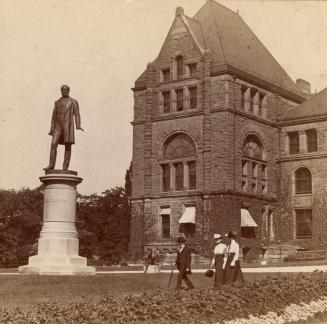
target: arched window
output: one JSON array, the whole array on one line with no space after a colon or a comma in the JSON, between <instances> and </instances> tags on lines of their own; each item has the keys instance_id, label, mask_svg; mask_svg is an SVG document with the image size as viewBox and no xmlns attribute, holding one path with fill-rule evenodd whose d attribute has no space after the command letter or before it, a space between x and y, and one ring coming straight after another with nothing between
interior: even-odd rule
<instances>
[{"instance_id":1,"label":"arched window","mask_svg":"<svg viewBox=\"0 0 327 324\"><path fill-rule=\"evenodd\" d=\"M255 193L259 193L263 194L267 193L267 163L265 160L265 156L263 146L259 138L255 134L251 134L246 137L243 145L242 156L242 189L244 192Z\"/></svg>"},{"instance_id":2,"label":"arched window","mask_svg":"<svg viewBox=\"0 0 327 324\"><path fill-rule=\"evenodd\" d=\"M188 190L196 188L196 163L195 159L196 155L196 148L193 139L185 133L178 133L168 138L163 146L162 155L163 160L161 164L162 174L162 191L179 190Z\"/></svg>"},{"instance_id":3,"label":"arched window","mask_svg":"<svg viewBox=\"0 0 327 324\"><path fill-rule=\"evenodd\" d=\"M305 194L312 193L312 180L311 173L307 168L303 167L301 167L295 171L295 193L298 194Z\"/></svg>"},{"instance_id":4,"label":"arched window","mask_svg":"<svg viewBox=\"0 0 327 324\"><path fill-rule=\"evenodd\" d=\"M177 56L175 60L176 60L176 67L177 77L182 77L184 73L184 64L183 57L181 56Z\"/></svg>"}]
</instances>

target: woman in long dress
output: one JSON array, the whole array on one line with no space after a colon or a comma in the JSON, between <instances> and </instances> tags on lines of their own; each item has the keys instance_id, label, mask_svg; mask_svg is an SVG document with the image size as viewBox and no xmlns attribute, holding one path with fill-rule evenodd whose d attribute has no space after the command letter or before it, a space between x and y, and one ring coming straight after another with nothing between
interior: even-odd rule
<instances>
[{"instance_id":1,"label":"woman in long dress","mask_svg":"<svg viewBox=\"0 0 327 324\"><path fill-rule=\"evenodd\" d=\"M244 281L244 279L242 271L240 266L239 255L239 248L240 250L239 244L235 241L236 233L235 231L229 231L227 235L228 241L227 247L226 247L225 251L227 260L224 269L224 284L230 284L237 281Z\"/></svg>"}]
</instances>

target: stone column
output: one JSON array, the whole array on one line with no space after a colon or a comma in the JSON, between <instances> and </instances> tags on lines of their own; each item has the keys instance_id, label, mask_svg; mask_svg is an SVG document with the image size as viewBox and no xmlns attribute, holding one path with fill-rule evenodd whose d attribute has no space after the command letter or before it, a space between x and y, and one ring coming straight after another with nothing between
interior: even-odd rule
<instances>
[{"instance_id":1,"label":"stone column","mask_svg":"<svg viewBox=\"0 0 327 324\"><path fill-rule=\"evenodd\" d=\"M299 133L299 153L302 154L307 152L307 136L305 131L304 130L300 130Z\"/></svg>"},{"instance_id":2,"label":"stone column","mask_svg":"<svg viewBox=\"0 0 327 324\"><path fill-rule=\"evenodd\" d=\"M79 245L75 223L76 219L76 188L78 184L82 182L82 178L77 176L77 172L71 171L55 170L51 170L44 176L40 177L41 182L45 184L44 197L43 224L38 243L38 254L29 258L28 265L19 267L19 273L34 274L57 275L91 275L95 274L95 268L87 266L87 259L78 255Z\"/></svg>"}]
</instances>

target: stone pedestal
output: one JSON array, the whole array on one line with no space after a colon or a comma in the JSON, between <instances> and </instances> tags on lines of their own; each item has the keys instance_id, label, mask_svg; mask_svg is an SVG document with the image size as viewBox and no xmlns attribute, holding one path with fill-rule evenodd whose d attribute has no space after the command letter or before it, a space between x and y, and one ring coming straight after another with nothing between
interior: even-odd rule
<instances>
[{"instance_id":1,"label":"stone pedestal","mask_svg":"<svg viewBox=\"0 0 327 324\"><path fill-rule=\"evenodd\" d=\"M79 242L75 225L76 211L76 187L83 179L77 176L77 172L58 170L51 170L39 179L45 184L44 198L43 225L38 242L38 254L34 256L29 257L28 265L19 267L19 273L53 275L91 275L95 274L95 268L87 266L87 259L78 255L79 246Z\"/></svg>"}]
</instances>

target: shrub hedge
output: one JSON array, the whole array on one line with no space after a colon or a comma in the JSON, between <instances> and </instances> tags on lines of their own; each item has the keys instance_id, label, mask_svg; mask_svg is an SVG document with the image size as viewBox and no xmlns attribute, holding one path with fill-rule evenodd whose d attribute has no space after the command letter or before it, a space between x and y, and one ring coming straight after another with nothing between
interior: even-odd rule
<instances>
[{"instance_id":1,"label":"shrub hedge","mask_svg":"<svg viewBox=\"0 0 327 324\"><path fill-rule=\"evenodd\" d=\"M182 323L197 324L220 323L237 318L245 318L251 315L256 316L266 314L271 311L278 313L282 312L285 307L292 304L308 303L322 296L327 296L327 274L320 272L315 272L311 274L301 274L276 278L268 277L258 281L241 283L223 287L219 290L208 290L201 289L176 291L172 290L159 290L119 297L108 296L93 298L84 297L67 304L49 302L36 305L31 309L25 311L21 308L10 310L2 308L0 312L0 323L13 323L17 324L38 323L108 323L112 324L119 323L152 323L161 324Z\"/></svg>"}]
</instances>

